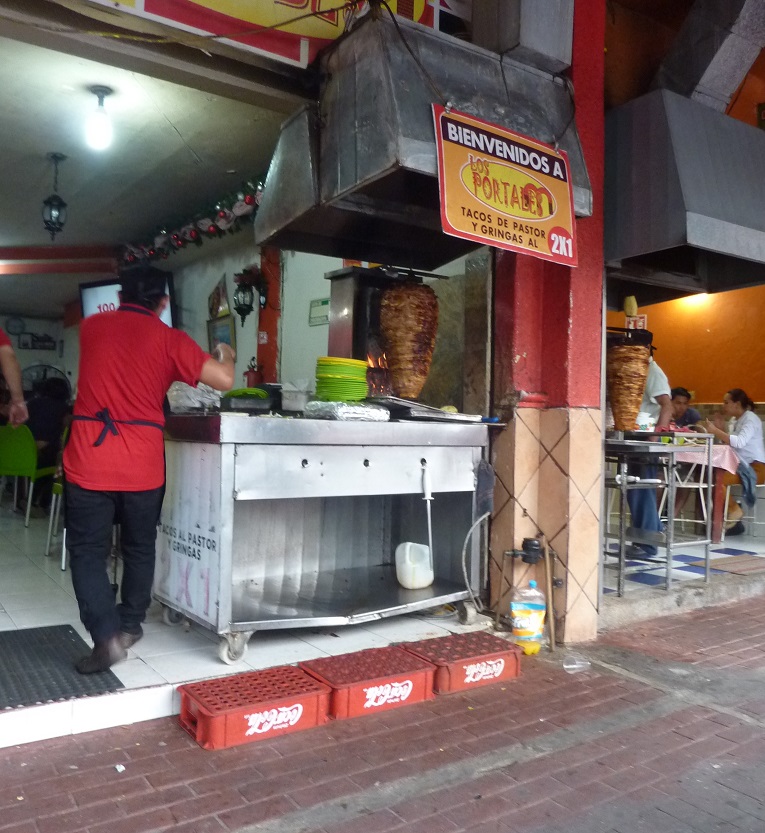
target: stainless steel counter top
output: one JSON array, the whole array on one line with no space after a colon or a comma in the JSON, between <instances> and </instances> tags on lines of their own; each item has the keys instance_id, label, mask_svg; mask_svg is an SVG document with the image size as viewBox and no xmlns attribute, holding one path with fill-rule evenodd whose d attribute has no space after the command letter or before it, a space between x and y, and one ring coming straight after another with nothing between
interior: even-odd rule
<instances>
[{"instance_id":1,"label":"stainless steel counter top","mask_svg":"<svg viewBox=\"0 0 765 833\"><path fill-rule=\"evenodd\" d=\"M251 416L237 413L222 413L206 415L187 415L175 414L168 417L166 423L166 436L172 440L189 442L282 445L433 446L482 447L488 446L488 427L482 424L469 424L414 422L350 422L293 418Z\"/></svg>"}]
</instances>

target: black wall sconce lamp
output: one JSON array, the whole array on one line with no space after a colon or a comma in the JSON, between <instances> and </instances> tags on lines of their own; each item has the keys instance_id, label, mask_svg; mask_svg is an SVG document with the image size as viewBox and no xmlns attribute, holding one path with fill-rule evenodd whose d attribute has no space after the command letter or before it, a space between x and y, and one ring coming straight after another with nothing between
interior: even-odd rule
<instances>
[{"instance_id":1,"label":"black wall sconce lamp","mask_svg":"<svg viewBox=\"0 0 765 833\"><path fill-rule=\"evenodd\" d=\"M256 266L251 266L234 275L234 281L236 285L233 298L234 304L234 309L239 316L243 325L246 318L254 309L255 291L258 295L260 308L264 309L267 304L268 285L260 269Z\"/></svg>"}]
</instances>

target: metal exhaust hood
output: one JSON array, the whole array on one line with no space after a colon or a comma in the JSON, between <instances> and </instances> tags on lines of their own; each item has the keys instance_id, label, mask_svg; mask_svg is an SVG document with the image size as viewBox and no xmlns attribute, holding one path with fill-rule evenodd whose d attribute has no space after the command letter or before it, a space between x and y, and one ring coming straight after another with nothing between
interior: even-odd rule
<instances>
[{"instance_id":1,"label":"metal exhaust hood","mask_svg":"<svg viewBox=\"0 0 765 833\"><path fill-rule=\"evenodd\" d=\"M714 292L765 283L765 194L761 184L765 179L765 132L667 90L657 90L609 112L606 119L605 250L609 306L619 307L624 295L636 294L641 305L666 300L693 292Z\"/></svg>"},{"instance_id":2,"label":"metal exhaust hood","mask_svg":"<svg viewBox=\"0 0 765 833\"><path fill-rule=\"evenodd\" d=\"M306 106L284 122L268 174L263 199L255 221L255 243L281 248L431 270L476 248L475 243L445 235L441 230L436 151L431 104L439 98L388 18L374 20L368 17L357 28L327 49L320 60L322 83L319 104ZM573 115L573 104L564 80L545 72L504 58L504 78L498 55L404 20L397 21L402 35L441 93L454 108L550 144L565 129L558 146L569 154L576 214L586 216L592 212L592 195Z\"/></svg>"}]
</instances>

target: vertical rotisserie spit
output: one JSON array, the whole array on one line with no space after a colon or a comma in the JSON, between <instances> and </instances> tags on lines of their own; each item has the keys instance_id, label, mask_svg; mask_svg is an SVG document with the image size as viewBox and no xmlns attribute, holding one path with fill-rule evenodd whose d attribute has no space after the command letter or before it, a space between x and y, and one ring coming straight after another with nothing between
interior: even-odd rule
<instances>
[{"instance_id":1,"label":"vertical rotisserie spit","mask_svg":"<svg viewBox=\"0 0 765 833\"><path fill-rule=\"evenodd\" d=\"M414 400L420 394L428 375L432 359L438 323L438 302L435 292L428 286L423 284L405 283L386 289L382 295L380 311L380 328L385 344L385 348L394 394Z\"/></svg>"}]
</instances>

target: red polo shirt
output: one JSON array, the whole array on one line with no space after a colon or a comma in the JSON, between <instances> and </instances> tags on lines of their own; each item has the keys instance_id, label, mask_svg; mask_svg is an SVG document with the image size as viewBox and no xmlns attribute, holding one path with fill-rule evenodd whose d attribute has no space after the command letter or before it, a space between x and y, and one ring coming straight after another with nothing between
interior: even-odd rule
<instances>
[{"instance_id":1,"label":"red polo shirt","mask_svg":"<svg viewBox=\"0 0 765 833\"><path fill-rule=\"evenodd\" d=\"M12 346L9 338L7 334L0 328L0 347L5 346Z\"/></svg>"},{"instance_id":2,"label":"red polo shirt","mask_svg":"<svg viewBox=\"0 0 765 833\"><path fill-rule=\"evenodd\" d=\"M78 391L73 414L90 417L107 407L112 420L142 420L164 425L163 402L169 386L176 380L195 386L209 355L185 333L168 327L153 313L139 306L124 304L116 311L94 314L81 323ZM85 489L108 491L140 491L161 487L165 479L163 430L151 426L116 424L118 435L108 433L100 447L93 446L104 428L104 422L74 420L64 455L64 466L67 480Z\"/></svg>"}]
</instances>

